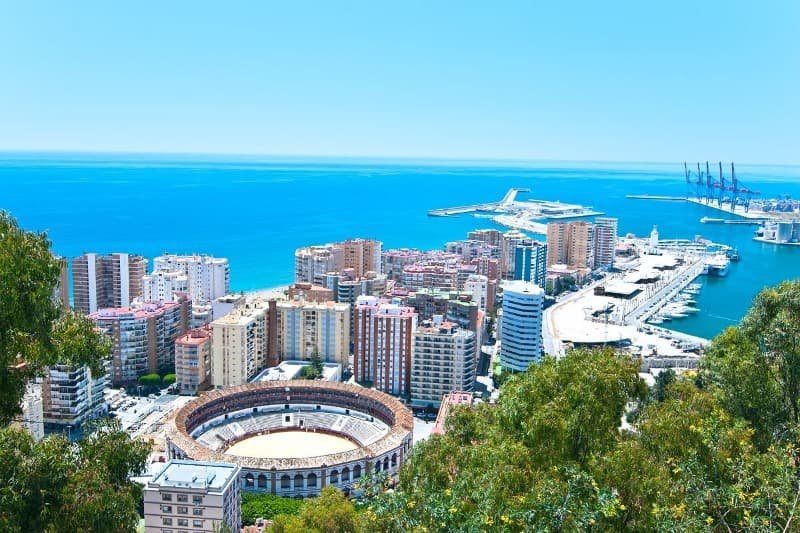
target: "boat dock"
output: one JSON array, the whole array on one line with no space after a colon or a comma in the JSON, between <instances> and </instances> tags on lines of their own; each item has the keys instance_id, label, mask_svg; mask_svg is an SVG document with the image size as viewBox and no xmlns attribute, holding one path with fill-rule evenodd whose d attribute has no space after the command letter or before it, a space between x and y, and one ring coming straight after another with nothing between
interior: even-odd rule
<instances>
[{"instance_id":1,"label":"boat dock","mask_svg":"<svg viewBox=\"0 0 800 533\"><path fill-rule=\"evenodd\" d=\"M500 201L480 204L476 204L438 209L433 209L428 211L428 216L447 216L484 211L494 211L505 208L513 204L516 199L517 194L521 192L530 192L530 189L524 188L510 188Z\"/></svg>"},{"instance_id":2,"label":"boat dock","mask_svg":"<svg viewBox=\"0 0 800 533\"><path fill-rule=\"evenodd\" d=\"M702 274L705 268L705 257L695 257L690 265L681 268L679 272L665 283L648 288L647 296L632 309L627 311L622 318L625 323L640 325L657 313L681 292L689 286L696 278Z\"/></svg>"}]
</instances>

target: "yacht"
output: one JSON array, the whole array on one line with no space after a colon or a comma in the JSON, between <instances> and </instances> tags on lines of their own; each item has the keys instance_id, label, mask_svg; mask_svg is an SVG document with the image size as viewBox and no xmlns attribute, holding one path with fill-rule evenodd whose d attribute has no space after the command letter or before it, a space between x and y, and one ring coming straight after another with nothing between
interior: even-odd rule
<instances>
[{"instance_id":1,"label":"yacht","mask_svg":"<svg viewBox=\"0 0 800 533\"><path fill-rule=\"evenodd\" d=\"M712 256L706 260L706 266L708 267L709 275L720 276L726 276L727 274L730 261L724 253L720 253Z\"/></svg>"}]
</instances>

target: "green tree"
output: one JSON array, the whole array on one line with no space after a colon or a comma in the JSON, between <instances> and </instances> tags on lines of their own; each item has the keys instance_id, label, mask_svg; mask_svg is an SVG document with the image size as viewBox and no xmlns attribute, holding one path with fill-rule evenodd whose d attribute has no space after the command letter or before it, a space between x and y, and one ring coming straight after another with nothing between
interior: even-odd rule
<instances>
[{"instance_id":1,"label":"green tree","mask_svg":"<svg viewBox=\"0 0 800 533\"><path fill-rule=\"evenodd\" d=\"M675 371L672 369L665 369L657 374L654 385L651 391L651 397L654 401L663 402L666 398L666 390L669 385L675 381L676 377Z\"/></svg>"},{"instance_id":2,"label":"green tree","mask_svg":"<svg viewBox=\"0 0 800 533\"><path fill-rule=\"evenodd\" d=\"M298 515L280 515L276 517L269 531L276 533L354 533L364 530L361 524L361 519L351 501L333 486L326 486L321 492L319 497L305 501Z\"/></svg>"},{"instance_id":3,"label":"green tree","mask_svg":"<svg viewBox=\"0 0 800 533\"><path fill-rule=\"evenodd\" d=\"M163 376L162 381L163 384L168 386L174 384L176 381L176 374L172 373L168 373Z\"/></svg>"},{"instance_id":4,"label":"green tree","mask_svg":"<svg viewBox=\"0 0 800 533\"><path fill-rule=\"evenodd\" d=\"M298 514L303 504L302 500L298 500L291 498L286 498L270 494L248 493L242 493L242 517L244 525L253 525L258 518L271 519L281 514L288 515L294 515Z\"/></svg>"},{"instance_id":5,"label":"green tree","mask_svg":"<svg viewBox=\"0 0 800 533\"><path fill-rule=\"evenodd\" d=\"M159 374L155 373L152 373L143 375L138 378L138 384L144 387L146 392L152 392L158 390L161 384L161 378Z\"/></svg>"},{"instance_id":6,"label":"green tree","mask_svg":"<svg viewBox=\"0 0 800 533\"><path fill-rule=\"evenodd\" d=\"M88 364L96 376L102 372L102 360L109 352L109 344L95 333L91 322L73 313L64 313L54 300L53 295L57 286L60 270L60 262L50 251L50 244L45 234L28 232L20 228L15 220L5 212L0 211L0 310L0 424L6 424L19 415L26 384L30 379L40 374L46 366L60 363L80 366Z\"/></svg>"},{"instance_id":7,"label":"green tree","mask_svg":"<svg viewBox=\"0 0 800 533\"><path fill-rule=\"evenodd\" d=\"M8 483L0 493L0 530L12 532L65 531L82 531L97 532L108 531L112 524L115 531L133 531L139 518L138 503L141 497L140 485L129 481L129 476L142 471L149 451L149 444L132 440L119 426L118 422L108 422L73 446L62 436L51 436L37 443L24 430L14 427L0 428L0 474Z\"/></svg>"}]
</instances>

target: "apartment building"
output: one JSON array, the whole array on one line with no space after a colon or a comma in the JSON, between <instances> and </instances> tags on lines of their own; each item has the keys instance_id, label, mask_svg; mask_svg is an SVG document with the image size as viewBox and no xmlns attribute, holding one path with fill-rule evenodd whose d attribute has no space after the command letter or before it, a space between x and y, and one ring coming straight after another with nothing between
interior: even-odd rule
<instances>
[{"instance_id":1,"label":"apartment building","mask_svg":"<svg viewBox=\"0 0 800 533\"><path fill-rule=\"evenodd\" d=\"M605 269L613 268L618 230L618 219L609 217L599 217L595 219L594 230L594 268Z\"/></svg>"},{"instance_id":2,"label":"apartment building","mask_svg":"<svg viewBox=\"0 0 800 533\"><path fill-rule=\"evenodd\" d=\"M413 357L413 337L417 322L417 316L413 308L405 307L376 298L361 296L357 301L355 315L354 338L354 371L356 380L370 384L379 390L395 395L406 396L410 394L411 368Z\"/></svg>"},{"instance_id":3,"label":"apartment building","mask_svg":"<svg viewBox=\"0 0 800 533\"><path fill-rule=\"evenodd\" d=\"M595 234L593 224L583 221L575 221L565 223L559 222L547 224L547 268L560 263L574 268L585 269L591 269L594 265L595 243L594 238Z\"/></svg>"},{"instance_id":4,"label":"apartment building","mask_svg":"<svg viewBox=\"0 0 800 533\"><path fill-rule=\"evenodd\" d=\"M529 365L540 361L543 355L542 330L543 305L544 301L544 290L536 284L519 280L503 283L502 319L500 323L500 361L503 368L513 371L520 372L527 370Z\"/></svg>"},{"instance_id":5,"label":"apartment building","mask_svg":"<svg viewBox=\"0 0 800 533\"><path fill-rule=\"evenodd\" d=\"M87 366L74 367L67 365L55 365L47 369L42 380L43 419L46 432L70 432L79 429L85 422L105 415L108 410L103 391L109 381L106 372L95 378Z\"/></svg>"},{"instance_id":6,"label":"apartment building","mask_svg":"<svg viewBox=\"0 0 800 533\"><path fill-rule=\"evenodd\" d=\"M142 256L119 253L104 256L93 253L87 253L72 259L73 306L78 311L87 315L100 309L114 307L120 308L129 306L134 299L142 296L142 277L146 274L147 260Z\"/></svg>"},{"instance_id":7,"label":"apartment building","mask_svg":"<svg viewBox=\"0 0 800 533\"><path fill-rule=\"evenodd\" d=\"M209 324L199 328L190 330L175 341L175 364L176 382L181 395L194 395L210 387L211 383L212 351L212 328Z\"/></svg>"},{"instance_id":8,"label":"apartment building","mask_svg":"<svg viewBox=\"0 0 800 533\"><path fill-rule=\"evenodd\" d=\"M503 279L513 279L514 271L515 250L517 246L532 243L531 239L525 234L517 230L510 230L502 234L500 246L500 274Z\"/></svg>"},{"instance_id":9,"label":"apartment building","mask_svg":"<svg viewBox=\"0 0 800 533\"><path fill-rule=\"evenodd\" d=\"M207 303L230 293L230 266L227 258L219 258L206 255L186 255L166 254L153 259L153 275L169 272L182 274L186 279L188 293L193 302L200 304Z\"/></svg>"},{"instance_id":10,"label":"apartment building","mask_svg":"<svg viewBox=\"0 0 800 533\"><path fill-rule=\"evenodd\" d=\"M432 321L425 322L414 331L414 354L411 377L411 403L422 406L433 405L438 407L444 395L456 390L472 392L475 383L477 362L477 344L474 332L462 329L453 323L444 321L442 315L435 315Z\"/></svg>"},{"instance_id":11,"label":"apartment building","mask_svg":"<svg viewBox=\"0 0 800 533\"><path fill-rule=\"evenodd\" d=\"M277 303L277 347L280 360L309 360L317 349L323 361L338 363L344 367L348 367L350 350L350 304L330 302L316 302L298 299Z\"/></svg>"},{"instance_id":12,"label":"apartment building","mask_svg":"<svg viewBox=\"0 0 800 533\"><path fill-rule=\"evenodd\" d=\"M381 273L381 260L382 242L375 240L358 238L347 240L341 243L343 264L343 269L352 269L354 278L358 279L366 276L368 272L379 274Z\"/></svg>"},{"instance_id":13,"label":"apartment building","mask_svg":"<svg viewBox=\"0 0 800 533\"><path fill-rule=\"evenodd\" d=\"M534 242L533 243L520 245L516 247L515 251L514 274L513 279L532 282L541 287L545 286L547 271L547 254L548 246L545 244Z\"/></svg>"},{"instance_id":14,"label":"apartment building","mask_svg":"<svg viewBox=\"0 0 800 533\"><path fill-rule=\"evenodd\" d=\"M268 318L271 304L268 300L255 299L235 308L228 314L212 322L212 386L218 389L241 385L246 383L267 366L271 366L268 356L269 348L268 338L269 334Z\"/></svg>"},{"instance_id":15,"label":"apartment building","mask_svg":"<svg viewBox=\"0 0 800 533\"><path fill-rule=\"evenodd\" d=\"M227 530L233 532L239 532L242 525L241 514L240 469L238 465L226 463L185 460L170 460L161 471L145 486L143 491L145 526L144 533L167 533L198 532L209 533Z\"/></svg>"},{"instance_id":16,"label":"apartment building","mask_svg":"<svg viewBox=\"0 0 800 533\"><path fill-rule=\"evenodd\" d=\"M338 244L326 244L300 248L295 251L295 282L304 283L311 283L317 285L323 285L323 276L329 272L338 272L342 270L344 266L344 259L342 246Z\"/></svg>"},{"instance_id":17,"label":"apartment building","mask_svg":"<svg viewBox=\"0 0 800 533\"><path fill-rule=\"evenodd\" d=\"M157 270L150 274L142 277L142 299L147 302L172 301L179 294L189 294L189 284L187 276L182 271L169 271Z\"/></svg>"},{"instance_id":18,"label":"apartment building","mask_svg":"<svg viewBox=\"0 0 800 533\"><path fill-rule=\"evenodd\" d=\"M500 247L502 240L502 232L495 229L482 229L469 232L468 237L469 240L474 240L481 241L491 246Z\"/></svg>"},{"instance_id":19,"label":"apartment building","mask_svg":"<svg viewBox=\"0 0 800 533\"><path fill-rule=\"evenodd\" d=\"M126 385L135 383L139 376L149 373L171 371L175 364L175 340L187 331L190 317L190 301L185 297L173 302L135 303L128 307L107 308L94 312L88 316L113 342L110 377L113 385Z\"/></svg>"}]
</instances>

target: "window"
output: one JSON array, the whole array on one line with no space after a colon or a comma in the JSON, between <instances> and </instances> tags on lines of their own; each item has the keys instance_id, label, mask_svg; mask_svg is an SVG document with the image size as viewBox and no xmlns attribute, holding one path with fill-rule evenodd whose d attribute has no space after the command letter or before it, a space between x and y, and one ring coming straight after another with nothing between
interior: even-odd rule
<instances>
[{"instance_id":1,"label":"window","mask_svg":"<svg viewBox=\"0 0 800 533\"><path fill-rule=\"evenodd\" d=\"M177 494L177 502L184 503L188 502L188 495L186 494Z\"/></svg>"},{"instance_id":2,"label":"window","mask_svg":"<svg viewBox=\"0 0 800 533\"><path fill-rule=\"evenodd\" d=\"M202 528L204 524L204 521L202 520L193 520L193 527L198 528Z\"/></svg>"},{"instance_id":3,"label":"window","mask_svg":"<svg viewBox=\"0 0 800 533\"><path fill-rule=\"evenodd\" d=\"M161 511L165 513L171 513L172 511L172 507L168 505L162 505L161 507Z\"/></svg>"},{"instance_id":4,"label":"window","mask_svg":"<svg viewBox=\"0 0 800 533\"><path fill-rule=\"evenodd\" d=\"M162 517L162 525L167 525L171 526L172 524L172 518L168 517Z\"/></svg>"},{"instance_id":5,"label":"window","mask_svg":"<svg viewBox=\"0 0 800 533\"><path fill-rule=\"evenodd\" d=\"M177 522L178 526L184 527L188 527L188 520L186 519L178 519Z\"/></svg>"},{"instance_id":6,"label":"window","mask_svg":"<svg viewBox=\"0 0 800 533\"><path fill-rule=\"evenodd\" d=\"M161 496L162 497L162 501L172 501L172 494L170 493L162 493Z\"/></svg>"},{"instance_id":7,"label":"window","mask_svg":"<svg viewBox=\"0 0 800 533\"><path fill-rule=\"evenodd\" d=\"M196 505L201 505L203 502L203 497L201 496L196 495L194 496L193 497L193 503Z\"/></svg>"},{"instance_id":8,"label":"window","mask_svg":"<svg viewBox=\"0 0 800 533\"><path fill-rule=\"evenodd\" d=\"M188 508L184 506L180 506L178 507L177 508L177 513L180 514L188 514Z\"/></svg>"},{"instance_id":9,"label":"window","mask_svg":"<svg viewBox=\"0 0 800 533\"><path fill-rule=\"evenodd\" d=\"M193 515L198 516L202 516L203 514L203 509L199 508L195 508L194 510L193 508Z\"/></svg>"}]
</instances>

